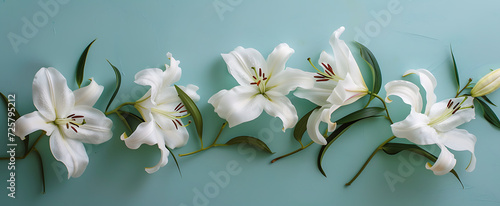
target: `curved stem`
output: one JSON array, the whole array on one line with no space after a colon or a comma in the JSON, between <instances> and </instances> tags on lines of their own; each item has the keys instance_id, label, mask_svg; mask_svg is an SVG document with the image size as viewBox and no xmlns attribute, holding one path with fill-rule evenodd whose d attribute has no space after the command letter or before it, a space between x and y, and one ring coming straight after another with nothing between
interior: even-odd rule
<instances>
[{"instance_id":1,"label":"curved stem","mask_svg":"<svg viewBox=\"0 0 500 206\"><path fill-rule=\"evenodd\" d=\"M467 83L462 89L457 91L457 93L455 97L456 99L466 88L467 90L467 87L471 84L472 80L472 78L469 78L468 82Z\"/></svg>"},{"instance_id":2,"label":"curved stem","mask_svg":"<svg viewBox=\"0 0 500 206\"><path fill-rule=\"evenodd\" d=\"M216 143L220 136L223 130L227 124L227 122L225 122L221 127L218 134L212 143L212 144L206 147L203 146L203 142L201 138L200 137L201 148L195 151L188 153L183 154L179 154L180 157L185 156L191 155L208 149L213 147L224 146L229 146L225 144L216 144Z\"/></svg>"},{"instance_id":3,"label":"curved stem","mask_svg":"<svg viewBox=\"0 0 500 206\"><path fill-rule=\"evenodd\" d=\"M304 146L300 141L301 145L301 148L298 149L294 151L289 153L276 158L271 161L270 163L273 163L281 159L289 156L301 151L305 149L311 145L312 145L313 141L311 141L311 142Z\"/></svg>"},{"instance_id":4,"label":"curved stem","mask_svg":"<svg viewBox=\"0 0 500 206\"><path fill-rule=\"evenodd\" d=\"M371 92L369 92L370 96L369 100L365 106L364 105L363 109L368 107L371 102L375 97L375 94Z\"/></svg>"},{"instance_id":5,"label":"curved stem","mask_svg":"<svg viewBox=\"0 0 500 206\"><path fill-rule=\"evenodd\" d=\"M387 105L383 98L374 93L370 92L368 93L370 94L377 98L381 101L383 105L387 115L387 119L389 120L392 125L393 123L393 122L390 116L389 112L387 108Z\"/></svg>"},{"instance_id":6,"label":"curved stem","mask_svg":"<svg viewBox=\"0 0 500 206\"><path fill-rule=\"evenodd\" d=\"M118 111L116 113L117 115L120 119L125 125L127 129L131 132L133 132L130 126L123 115Z\"/></svg>"},{"instance_id":7,"label":"curved stem","mask_svg":"<svg viewBox=\"0 0 500 206\"><path fill-rule=\"evenodd\" d=\"M213 142L212 145L214 145L217 141L226 125L229 123L225 122L224 121L223 125L222 125L220 130L219 131L219 132Z\"/></svg>"},{"instance_id":8,"label":"curved stem","mask_svg":"<svg viewBox=\"0 0 500 206\"><path fill-rule=\"evenodd\" d=\"M352 184L363 171L368 164L377 152L383 148L383 146L395 138L397 137L393 136L389 138L377 147L369 157L358 172L357 173L349 182L344 185L347 186L348 186Z\"/></svg>"},{"instance_id":9,"label":"curved stem","mask_svg":"<svg viewBox=\"0 0 500 206\"><path fill-rule=\"evenodd\" d=\"M188 153L183 154L179 154L180 157L186 156L198 153L199 152L203 151L209 148L210 148L210 146L206 148L202 148L198 150Z\"/></svg>"},{"instance_id":10,"label":"curved stem","mask_svg":"<svg viewBox=\"0 0 500 206\"><path fill-rule=\"evenodd\" d=\"M20 157L14 157L17 159L25 159L33 150L37 150L36 149L35 147L40 140L42 136L43 137L46 133L47 132L42 132L42 135L41 133L30 148L28 152L24 155ZM0 160L6 160L10 159L10 157L0 157Z\"/></svg>"},{"instance_id":11,"label":"curved stem","mask_svg":"<svg viewBox=\"0 0 500 206\"><path fill-rule=\"evenodd\" d=\"M228 146L230 145L222 144L213 144L211 145L207 146L209 147L202 148L198 150L188 153L183 154L179 154L180 157L185 156L187 156L198 153L199 152L206 150L213 147Z\"/></svg>"},{"instance_id":12,"label":"curved stem","mask_svg":"<svg viewBox=\"0 0 500 206\"><path fill-rule=\"evenodd\" d=\"M114 109L105 113L105 115L109 115L114 113L118 113L118 110L122 107L128 105L133 105L137 102L126 102L124 103L123 103Z\"/></svg>"}]
</instances>

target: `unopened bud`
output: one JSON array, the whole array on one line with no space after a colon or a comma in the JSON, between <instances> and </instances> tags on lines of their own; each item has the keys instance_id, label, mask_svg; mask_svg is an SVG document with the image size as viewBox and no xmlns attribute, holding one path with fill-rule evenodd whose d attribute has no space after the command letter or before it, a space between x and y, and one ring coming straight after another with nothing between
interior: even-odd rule
<instances>
[{"instance_id":1,"label":"unopened bud","mask_svg":"<svg viewBox=\"0 0 500 206\"><path fill-rule=\"evenodd\" d=\"M500 87L500 69L496 69L483 77L478 81L471 91L471 96L476 97L478 97L486 95L491 93L496 90Z\"/></svg>"}]
</instances>

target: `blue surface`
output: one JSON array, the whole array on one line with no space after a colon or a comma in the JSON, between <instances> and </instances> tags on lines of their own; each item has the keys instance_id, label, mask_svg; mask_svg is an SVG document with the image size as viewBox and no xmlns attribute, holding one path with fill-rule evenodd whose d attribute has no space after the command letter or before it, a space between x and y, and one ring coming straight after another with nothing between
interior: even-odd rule
<instances>
[{"instance_id":1,"label":"blue surface","mask_svg":"<svg viewBox=\"0 0 500 206\"><path fill-rule=\"evenodd\" d=\"M106 88L96 107L103 110L114 88L114 75L106 59L119 68L123 76L121 90L112 106L139 98L148 89L132 83L135 73L145 68L159 67L168 62L164 54L171 51L184 71L179 85L195 84L200 87L201 100L198 104L205 118L205 145L212 141L222 123L207 100L219 90L233 88L237 83L228 73L220 53L226 53L238 46L257 48L266 57L278 43L287 42L295 51L286 66L313 71L306 59L310 56L315 62L322 50L332 53L328 40L333 31L343 25L347 30L341 37L348 42L357 40L367 45L376 56L382 69L384 84L400 77L408 69L425 68L433 72L439 82L436 91L439 100L451 97L456 92L451 71L450 43L453 47L463 85L469 76L477 80L492 69L500 68L499 47L498 1L413 1L409 0L357 1L308 1L216 0L192 2L178 1L70 1L57 3L58 9L45 10L38 4L48 0L24 1L2 0L0 4L0 49L1 59L0 92L16 94L16 108L23 114L34 111L31 96L31 86L34 75L40 67L51 66L62 72L74 90L75 66L82 51L89 42L98 37L88 56L85 78L93 77ZM181 178L173 161L153 174L147 174L143 167L155 165L160 157L157 147L144 145L139 150L129 150L118 137L125 129L114 115L114 138L101 145L86 145L90 162L82 177L67 180L64 166L52 157L46 136L38 145L44 162L47 192L42 196L38 162L34 155L16 162L16 199L9 199L6 181L9 177L6 161L0 162L1 205L136 205L150 203L166 205L330 205L499 205L500 191L498 185L500 130L492 127L479 114L474 121L463 126L479 138L476 145L477 167L473 173L464 172L471 154L467 152L454 152L457 159L456 169L464 184L464 190L452 175L436 176L424 168L424 161L406 153L394 156L379 153L354 184L348 188L343 186L357 171L375 147L391 135L389 124L382 119L366 120L356 125L339 139L327 152L323 162L328 178L323 177L316 168L318 144L271 165L268 161L299 147L290 132L281 133L281 121L264 114L256 120L224 131L221 142L240 135L256 136L266 142L276 154L270 155L244 147L215 148L189 157L178 158L182 171ZM399 100L389 105L394 121L402 120L407 114L409 109ZM191 138L185 147L175 150L176 154L190 152L200 148L192 127ZM301 116L315 106L310 103L289 95ZM7 37L11 32L26 39L16 50ZM346 114L367 102L365 97L357 104L342 109L340 113ZM386 179L386 175L396 175L405 181L391 185ZM21 32L27 21L34 23L37 32ZM352 44L350 45L366 77L368 72ZM212 176L231 173L227 182L216 181ZM500 91L489 97L495 102L500 102ZM7 131L6 120L2 117L0 131ZM7 140L1 140L0 149L7 152Z\"/></svg>"}]
</instances>

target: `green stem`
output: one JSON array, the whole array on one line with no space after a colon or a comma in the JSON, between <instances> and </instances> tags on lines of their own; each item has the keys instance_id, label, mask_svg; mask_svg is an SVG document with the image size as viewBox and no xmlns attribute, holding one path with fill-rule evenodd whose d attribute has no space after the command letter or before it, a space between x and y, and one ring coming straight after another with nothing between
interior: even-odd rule
<instances>
[{"instance_id":1,"label":"green stem","mask_svg":"<svg viewBox=\"0 0 500 206\"><path fill-rule=\"evenodd\" d=\"M365 106L364 105L363 109L368 107L371 102L375 97L376 94L372 93L374 92L369 92L370 96L369 100Z\"/></svg>"},{"instance_id":2,"label":"green stem","mask_svg":"<svg viewBox=\"0 0 500 206\"><path fill-rule=\"evenodd\" d=\"M226 122L224 122L222 126L221 127L221 128L218 133L212 144L212 145L216 145L215 144L220 136L223 130L228 123Z\"/></svg>"},{"instance_id":3,"label":"green stem","mask_svg":"<svg viewBox=\"0 0 500 206\"><path fill-rule=\"evenodd\" d=\"M216 144L216 143L220 136L223 130L227 124L227 122L226 122L221 126L221 130L220 128L219 132L214 140L211 145L210 145L206 147L203 146L203 142L201 138L200 137L201 148L198 150L188 153L183 154L179 154L180 157L185 156L191 155L208 149L214 147L225 146L229 146L225 144Z\"/></svg>"},{"instance_id":4,"label":"green stem","mask_svg":"<svg viewBox=\"0 0 500 206\"><path fill-rule=\"evenodd\" d=\"M393 122L390 116L389 112L387 108L387 104L385 102L383 98L374 93L370 92L368 93L370 94L377 98L381 101L383 105L387 115L387 119L389 120L392 125L393 123Z\"/></svg>"},{"instance_id":5,"label":"green stem","mask_svg":"<svg viewBox=\"0 0 500 206\"><path fill-rule=\"evenodd\" d=\"M126 120L123 116L118 110L116 113L117 115L120 119L125 125L127 129L131 132L132 132L132 130L130 126Z\"/></svg>"},{"instance_id":6,"label":"green stem","mask_svg":"<svg viewBox=\"0 0 500 206\"><path fill-rule=\"evenodd\" d=\"M211 147L213 145L210 146L206 148L202 148L198 150L188 153L183 154L179 154L180 157L186 156L198 153L199 152L203 151Z\"/></svg>"},{"instance_id":7,"label":"green stem","mask_svg":"<svg viewBox=\"0 0 500 206\"><path fill-rule=\"evenodd\" d=\"M467 90L467 87L471 84L472 80L472 78L469 78L468 82L467 83L461 90L457 91L457 93L455 97L456 99L466 88Z\"/></svg>"},{"instance_id":8,"label":"green stem","mask_svg":"<svg viewBox=\"0 0 500 206\"><path fill-rule=\"evenodd\" d=\"M105 113L105 115L109 115L114 113L118 113L118 110L122 108L121 107L128 105L133 105L137 102L126 102L124 103L123 103L116 108L112 110Z\"/></svg>"},{"instance_id":9,"label":"green stem","mask_svg":"<svg viewBox=\"0 0 500 206\"><path fill-rule=\"evenodd\" d=\"M20 157L14 157L17 159L25 159L32 151L36 149L35 147L40 140L42 136L43 137L46 133L47 132L42 132L42 134L38 137L30 148L28 152L24 155ZM6 160L10 159L10 157L0 157L0 160Z\"/></svg>"},{"instance_id":10,"label":"green stem","mask_svg":"<svg viewBox=\"0 0 500 206\"><path fill-rule=\"evenodd\" d=\"M393 136L389 138L377 147L369 157L358 172L357 173L349 182L344 185L347 186L348 186L352 184L363 171L368 164L377 152L383 148L383 146L395 138L397 137Z\"/></svg>"},{"instance_id":11,"label":"green stem","mask_svg":"<svg viewBox=\"0 0 500 206\"><path fill-rule=\"evenodd\" d=\"M198 153L199 152L209 149L213 147L227 146L229 145L223 144L213 144L211 145L210 145L204 148L202 148L198 150L188 153L183 154L179 154L180 157L187 156Z\"/></svg>"},{"instance_id":12,"label":"green stem","mask_svg":"<svg viewBox=\"0 0 500 206\"><path fill-rule=\"evenodd\" d=\"M301 151L305 149L311 145L312 145L313 141L311 141L311 142L304 146L300 141L301 145L301 148L298 149L294 151L289 153L276 158L271 161L271 163L273 163L281 159L289 156Z\"/></svg>"}]
</instances>

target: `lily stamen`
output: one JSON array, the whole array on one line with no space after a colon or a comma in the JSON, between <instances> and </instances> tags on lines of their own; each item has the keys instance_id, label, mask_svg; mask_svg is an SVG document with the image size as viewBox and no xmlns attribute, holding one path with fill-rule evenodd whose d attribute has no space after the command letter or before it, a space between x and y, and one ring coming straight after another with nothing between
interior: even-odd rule
<instances>
[{"instance_id":1,"label":"lily stamen","mask_svg":"<svg viewBox=\"0 0 500 206\"><path fill-rule=\"evenodd\" d=\"M466 97L461 101L456 103L454 102L450 99L448 102L447 107L443 113L439 116L429 122L429 125L435 125L440 123L444 121L452 115L453 115L460 110L465 109L473 107L471 106L462 108L461 106L465 101L468 98Z\"/></svg>"},{"instance_id":2,"label":"lily stamen","mask_svg":"<svg viewBox=\"0 0 500 206\"><path fill-rule=\"evenodd\" d=\"M192 122L190 119L187 124L183 125L182 126L182 127L186 127L190 125Z\"/></svg>"},{"instance_id":3,"label":"lily stamen","mask_svg":"<svg viewBox=\"0 0 500 206\"><path fill-rule=\"evenodd\" d=\"M78 132L77 129L78 128L82 125L86 124L86 122L85 120L83 115L79 115L71 114L66 117L67 118L56 119L54 122L55 124L60 125L65 125L66 127L66 129L70 129L70 128L77 133ZM78 119L82 119L81 122L78 122L77 118Z\"/></svg>"},{"instance_id":4,"label":"lily stamen","mask_svg":"<svg viewBox=\"0 0 500 206\"><path fill-rule=\"evenodd\" d=\"M177 111L184 106L182 103L179 103L175 108L174 110Z\"/></svg>"}]
</instances>

